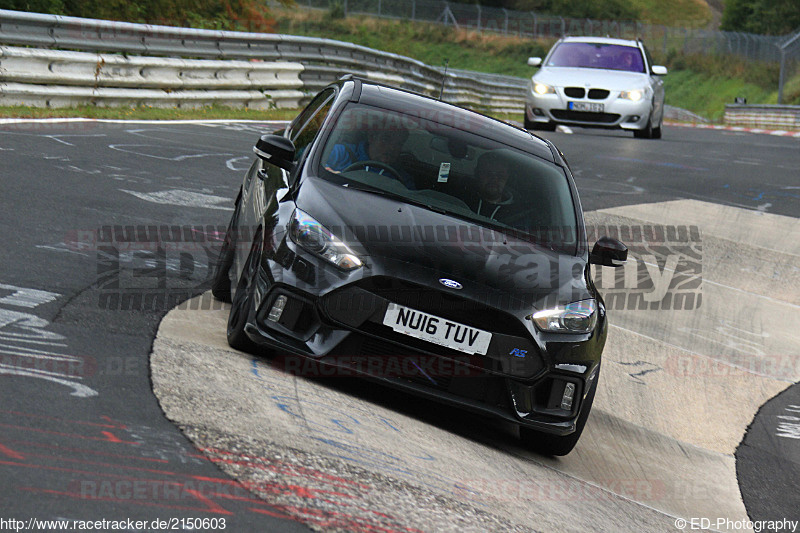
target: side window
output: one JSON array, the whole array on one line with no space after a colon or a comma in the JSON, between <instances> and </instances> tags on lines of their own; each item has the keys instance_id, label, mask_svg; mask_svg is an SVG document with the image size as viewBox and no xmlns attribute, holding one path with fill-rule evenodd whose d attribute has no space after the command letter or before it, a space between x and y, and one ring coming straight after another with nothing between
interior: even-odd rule
<instances>
[{"instance_id":1,"label":"side window","mask_svg":"<svg viewBox=\"0 0 800 533\"><path fill-rule=\"evenodd\" d=\"M330 110L335 92L333 89L329 89L319 94L306 108L291 125L288 132L288 136L294 144L296 149L295 158L296 163L302 160L309 145L314 140Z\"/></svg>"}]
</instances>

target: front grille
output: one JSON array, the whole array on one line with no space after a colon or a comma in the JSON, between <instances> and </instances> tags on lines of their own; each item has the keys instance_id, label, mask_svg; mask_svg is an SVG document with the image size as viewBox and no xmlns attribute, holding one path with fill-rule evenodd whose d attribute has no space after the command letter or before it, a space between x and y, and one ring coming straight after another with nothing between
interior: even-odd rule
<instances>
[{"instance_id":1,"label":"front grille","mask_svg":"<svg viewBox=\"0 0 800 533\"><path fill-rule=\"evenodd\" d=\"M590 89L588 92L588 99L602 100L606 99L610 94L608 90L598 89Z\"/></svg>"},{"instance_id":2,"label":"front grille","mask_svg":"<svg viewBox=\"0 0 800 533\"><path fill-rule=\"evenodd\" d=\"M585 89L578 87L565 87L564 92L568 97L575 98L583 98L585 94Z\"/></svg>"},{"instance_id":3,"label":"front grille","mask_svg":"<svg viewBox=\"0 0 800 533\"><path fill-rule=\"evenodd\" d=\"M605 124L612 124L621 118L619 114L589 112L565 110L551 110L552 115L557 119L578 122Z\"/></svg>"},{"instance_id":4,"label":"front grille","mask_svg":"<svg viewBox=\"0 0 800 533\"><path fill-rule=\"evenodd\" d=\"M409 370L414 369L413 365L402 364L404 359L417 357L423 354L407 347L401 347L383 340L373 338L353 332L325 358L335 358L339 364L347 363L348 358L359 360L361 368L370 370L369 374L402 384L411 384L449 393L461 397L503 408L508 408L508 396L504 377L490 375L481 369L471 366L467 367L451 361L440 366L434 365L438 372ZM365 366L363 362L363 358L370 358L371 362ZM404 370L400 373L394 372L398 369Z\"/></svg>"}]
</instances>

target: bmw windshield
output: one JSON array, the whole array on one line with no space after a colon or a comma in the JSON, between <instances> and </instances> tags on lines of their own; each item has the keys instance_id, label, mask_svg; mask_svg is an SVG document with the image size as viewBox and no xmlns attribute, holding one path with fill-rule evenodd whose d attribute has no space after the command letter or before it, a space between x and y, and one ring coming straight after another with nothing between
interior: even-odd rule
<instances>
[{"instance_id":1,"label":"bmw windshield","mask_svg":"<svg viewBox=\"0 0 800 533\"><path fill-rule=\"evenodd\" d=\"M318 175L339 185L371 191L505 232L547 247L574 253L577 242L577 222L571 191L564 169L529 153L482 136L467 124L449 124L360 104L350 104L338 119L322 151Z\"/></svg>"},{"instance_id":2,"label":"bmw windshield","mask_svg":"<svg viewBox=\"0 0 800 533\"><path fill-rule=\"evenodd\" d=\"M641 52L637 47L603 43L575 42L562 42L555 49L547 60L546 67L567 67L607 69L641 73L645 73L644 62Z\"/></svg>"}]
</instances>

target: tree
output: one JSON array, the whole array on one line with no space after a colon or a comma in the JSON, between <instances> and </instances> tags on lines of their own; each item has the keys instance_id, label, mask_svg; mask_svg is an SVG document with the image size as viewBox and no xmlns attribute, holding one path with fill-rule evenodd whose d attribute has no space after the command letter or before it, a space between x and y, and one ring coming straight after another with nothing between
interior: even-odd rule
<instances>
[{"instance_id":1,"label":"tree","mask_svg":"<svg viewBox=\"0 0 800 533\"><path fill-rule=\"evenodd\" d=\"M41 13L56 14L65 14L65 8L63 0L0 0L0 9Z\"/></svg>"},{"instance_id":2,"label":"tree","mask_svg":"<svg viewBox=\"0 0 800 533\"><path fill-rule=\"evenodd\" d=\"M739 31L758 34L779 35L784 35L800 28L800 7L797 0L727 0L722 18L721 29L728 31Z\"/></svg>"}]
</instances>

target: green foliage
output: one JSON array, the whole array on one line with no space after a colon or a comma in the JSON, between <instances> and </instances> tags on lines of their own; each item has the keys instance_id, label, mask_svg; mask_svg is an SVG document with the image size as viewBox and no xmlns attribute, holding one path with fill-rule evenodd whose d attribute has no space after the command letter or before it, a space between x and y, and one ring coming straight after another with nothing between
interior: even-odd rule
<instances>
[{"instance_id":1,"label":"green foliage","mask_svg":"<svg viewBox=\"0 0 800 533\"><path fill-rule=\"evenodd\" d=\"M719 56L700 54L684 54L675 50L670 50L665 59L666 66L672 71L682 71L687 70L719 78L739 79L745 83L760 87L765 90L772 90L777 88L779 80L780 64L734 59L730 56Z\"/></svg>"},{"instance_id":2,"label":"green foliage","mask_svg":"<svg viewBox=\"0 0 800 533\"><path fill-rule=\"evenodd\" d=\"M784 35L800 28L800 6L797 0L727 0L723 14L721 28L728 31L739 31L759 34Z\"/></svg>"},{"instance_id":3,"label":"green foliage","mask_svg":"<svg viewBox=\"0 0 800 533\"><path fill-rule=\"evenodd\" d=\"M506 2L506 7L523 11L536 11L536 12L575 18L585 18L609 20L636 20L640 18L642 12L629 1L623 0L517 0L510 2Z\"/></svg>"},{"instance_id":4,"label":"green foliage","mask_svg":"<svg viewBox=\"0 0 800 533\"><path fill-rule=\"evenodd\" d=\"M250 31L271 31L273 20L267 17L268 12L262 0L63 0L0 0L0 8L98 19L178 25L204 28L225 29L242 29ZM294 0L279 0L281 4L287 5Z\"/></svg>"},{"instance_id":5,"label":"green foliage","mask_svg":"<svg viewBox=\"0 0 800 533\"><path fill-rule=\"evenodd\" d=\"M65 14L64 0L0 0L0 9L53 14Z\"/></svg>"},{"instance_id":6,"label":"green foliage","mask_svg":"<svg viewBox=\"0 0 800 533\"><path fill-rule=\"evenodd\" d=\"M342 0L330 0L327 15L330 20L336 20L345 18L345 14L344 3Z\"/></svg>"}]
</instances>

